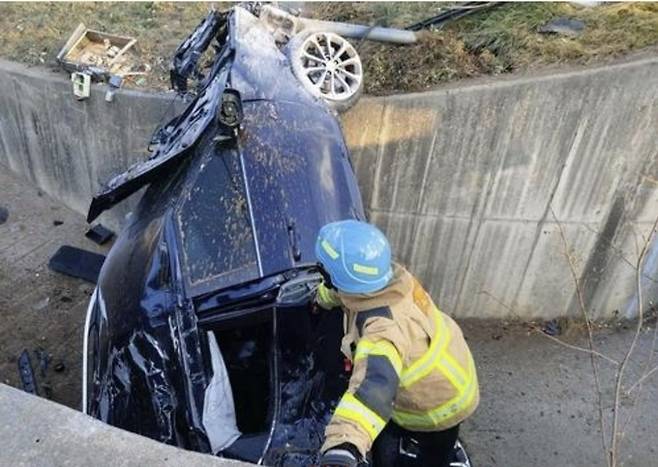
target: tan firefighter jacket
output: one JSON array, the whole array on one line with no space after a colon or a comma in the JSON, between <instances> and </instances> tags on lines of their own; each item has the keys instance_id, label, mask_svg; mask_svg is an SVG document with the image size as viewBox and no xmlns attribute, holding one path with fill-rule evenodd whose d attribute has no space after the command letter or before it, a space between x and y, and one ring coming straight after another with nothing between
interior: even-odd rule
<instances>
[{"instance_id":1,"label":"tan firefighter jacket","mask_svg":"<svg viewBox=\"0 0 658 467\"><path fill-rule=\"evenodd\" d=\"M347 391L341 399L325 432L326 437L322 452L345 442L355 445L364 457L369 450L374 440L391 418L401 427L414 431L441 431L455 426L473 413L479 402L479 390L473 359L459 327L451 318L440 311L418 281L400 265L394 264L394 278L385 289L371 294L345 294L320 286L317 296L318 305L327 309L339 306L344 310L345 335L340 349L353 363L353 371Z\"/></svg>"}]
</instances>

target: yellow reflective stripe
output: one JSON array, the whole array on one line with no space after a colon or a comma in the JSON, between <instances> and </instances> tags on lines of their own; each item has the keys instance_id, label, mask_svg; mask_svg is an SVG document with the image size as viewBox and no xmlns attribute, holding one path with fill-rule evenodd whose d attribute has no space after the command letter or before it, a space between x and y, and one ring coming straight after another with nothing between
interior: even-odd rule
<instances>
[{"instance_id":1,"label":"yellow reflective stripe","mask_svg":"<svg viewBox=\"0 0 658 467\"><path fill-rule=\"evenodd\" d=\"M380 417L350 393L345 393L338 405L334 413L335 416L347 419L355 422L365 430L373 441L383 429L385 427L386 421Z\"/></svg>"},{"instance_id":2,"label":"yellow reflective stripe","mask_svg":"<svg viewBox=\"0 0 658 467\"><path fill-rule=\"evenodd\" d=\"M316 300L321 307L328 308L332 308L341 305L341 303L337 296L322 283L317 287L317 293Z\"/></svg>"},{"instance_id":3,"label":"yellow reflective stripe","mask_svg":"<svg viewBox=\"0 0 658 467\"><path fill-rule=\"evenodd\" d=\"M427 352L402 373L401 378L401 386L407 388L430 373L435 366L440 354L448 344L449 338L449 334L447 329L439 312L435 308L434 313L435 335Z\"/></svg>"},{"instance_id":4,"label":"yellow reflective stripe","mask_svg":"<svg viewBox=\"0 0 658 467\"><path fill-rule=\"evenodd\" d=\"M437 363L437 367L442 374L449 380L455 389L460 391L464 390L468 382L468 376L460 365L455 361L453 357L446 352L443 352Z\"/></svg>"},{"instance_id":5,"label":"yellow reflective stripe","mask_svg":"<svg viewBox=\"0 0 658 467\"><path fill-rule=\"evenodd\" d=\"M339 256L338 252L336 251L328 241L322 239L321 244L321 245L325 252L329 255L331 259L336 260Z\"/></svg>"},{"instance_id":6,"label":"yellow reflective stripe","mask_svg":"<svg viewBox=\"0 0 658 467\"><path fill-rule=\"evenodd\" d=\"M354 262L353 266L353 270L356 272L375 276L379 274L379 270L377 267L373 267L359 264Z\"/></svg>"},{"instance_id":7,"label":"yellow reflective stripe","mask_svg":"<svg viewBox=\"0 0 658 467\"><path fill-rule=\"evenodd\" d=\"M403 366L401 358L395 346L390 342L383 340L372 342L362 338L358 343L354 358L354 362L366 358L370 355L378 355L386 357L390 362L394 368L398 377L400 374Z\"/></svg>"},{"instance_id":8,"label":"yellow reflective stripe","mask_svg":"<svg viewBox=\"0 0 658 467\"><path fill-rule=\"evenodd\" d=\"M450 420L450 418L467 409L472 403L477 393L477 382L473 360L469 356L469 366L468 371L469 375L467 387L462 391L458 391L455 397L435 408L425 413L417 413L394 410L393 418L395 422L408 429L420 428L431 429L440 426Z\"/></svg>"}]
</instances>

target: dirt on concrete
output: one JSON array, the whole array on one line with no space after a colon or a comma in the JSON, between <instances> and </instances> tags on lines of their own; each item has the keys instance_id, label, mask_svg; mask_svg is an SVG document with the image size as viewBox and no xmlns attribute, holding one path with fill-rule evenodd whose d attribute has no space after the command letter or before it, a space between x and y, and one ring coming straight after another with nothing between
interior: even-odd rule
<instances>
[{"instance_id":1,"label":"dirt on concrete","mask_svg":"<svg viewBox=\"0 0 658 467\"><path fill-rule=\"evenodd\" d=\"M63 206L35 188L9 174L7 169L0 165L0 206L7 211L6 221L0 224L0 315L2 322L0 329L0 381L15 387L21 387L17 364L20 354L26 349L29 353L40 395L73 408L79 408L80 404L82 333L87 305L95 285L48 270L48 261L61 245L69 245L104 254L108 251L109 245L100 247L84 237L87 226L82 216Z\"/></svg>"},{"instance_id":2,"label":"dirt on concrete","mask_svg":"<svg viewBox=\"0 0 658 467\"><path fill-rule=\"evenodd\" d=\"M606 465L601 442L597 397L589 354L560 345L527 325L477 320L460 322L474 355L481 387L481 403L474 416L462 425L462 438L476 466L522 467L544 465L584 467ZM91 284L50 271L47 267L48 260L61 245L67 244L106 254L109 246L99 247L84 237L87 226L81 215L64 207L27 183L16 178L0 165L0 206L8 213L0 229L0 381L15 387L21 387L16 360L25 348L29 351L39 388L42 396L76 409L80 407L82 333L87 304L93 288ZM642 331L623 386L620 411L623 433L621 462L627 467L655 466L658 410L658 370L644 380L643 384L630 388L653 366L658 365L654 323ZM634 327L632 323L612 328L598 327L595 336L595 347L610 359L620 361L631 340ZM607 433L610 429L616 365L599 358L603 410ZM587 342L581 326L573 326L557 337L572 345L587 347ZM40 363L46 355L48 363L43 369Z\"/></svg>"}]
</instances>

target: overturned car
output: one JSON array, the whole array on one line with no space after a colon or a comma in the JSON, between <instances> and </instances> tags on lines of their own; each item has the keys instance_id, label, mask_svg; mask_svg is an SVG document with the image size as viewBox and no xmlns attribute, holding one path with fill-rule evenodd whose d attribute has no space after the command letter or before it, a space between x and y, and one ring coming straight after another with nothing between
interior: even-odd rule
<instances>
[{"instance_id":1,"label":"overturned car","mask_svg":"<svg viewBox=\"0 0 658 467\"><path fill-rule=\"evenodd\" d=\"M88 312L85 328L83 375L83 411L110 424L183 448L269 465L309 465L315 463L327 422L350 377L340 352L342 313L310 313L315 290L321 279L314 257L314 242L320 226L336 220L365 218L357 183L334 110L348 107L358 96L362 82L361 64L354 48L337 33L301 31L294 19L279 9L257 6L236 6L226 13L212 12L177 50L171 72L172 87L192 98L183 112L154 133L152 157L113 179L91 202L88 221L143 187L148 187L104 263ZM199 64L208 53L214 53L206 69ZM467 462L461 449L459 460Z\"/></svg>"}]
</instances>

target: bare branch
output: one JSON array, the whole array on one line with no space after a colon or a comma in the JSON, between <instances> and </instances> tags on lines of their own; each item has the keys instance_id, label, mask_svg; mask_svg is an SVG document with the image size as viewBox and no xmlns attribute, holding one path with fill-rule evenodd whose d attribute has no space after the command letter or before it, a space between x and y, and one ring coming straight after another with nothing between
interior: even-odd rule
<instances>
[{"instance_id":1,"label":"bare branch","mask_svg":"<svg viewBox=\"0 0 658 467\"><path fill-rule=\"evenodd\" d=\"M597 407L599 415L602 448L604 453L608 452L607 445L605 420L603 410L602 394L598 364L595 358L592 327L589 315L584 300L581 284L577 276L574 262L570 254L570 248L562 225L558 219L551 205L549 205L552 216L557 225L563 245L565 257L566 257L572 279L575 285L579 308L582 314L586 324L588 342L588 346L590 353L590 361L592 368L595 385L597 400ZM606 455L605 457L609 467L613 467Z\"/></svg>"},{"instance_id":2,"label":"bare branch","mask_svg":"<svg viewBox=\"0 0 658 467\"><path fill-rule=\"evenodd\" d=\"M638 386L640 385L654 373L658 372L658 366L657 366L652 369L646 373L627 390L626 393L629 394Z\"/></svg>"},{"instance_id":3,"label":"bare branch","mask_svg":"<svg viewBox=\"0 0 658 467\"><path fill-rule=\"evenodd\" d=\"M555 337L545 333L541 329L537 328L532 328L535 332L565 347L570 349L586 353L596 356L605 360L617 366L619 365L619 362L597 351L574 345L565 342Z\"/></svg>"},{"instance_id":4,"label":"bare branch","mask_svg":"<svg viewBox=\"0 0 658 467\"><path fill-rule=\"evenodd\" d=\"M645 241L637 261L636 272L636 293L638 304L638 310L637 325L630 345L620 364L616 377L614 401L614 406L612 426L610 456L610 463L611 467L616 467L618 456L618 434L617 430L619 421L619 408L622 382L625 369L634 350L641 331L644 319L644 314L642 294L642 270L647 251L651 240L658 225L658 219L657 217Z\"/></svg>"}]
</instances>

